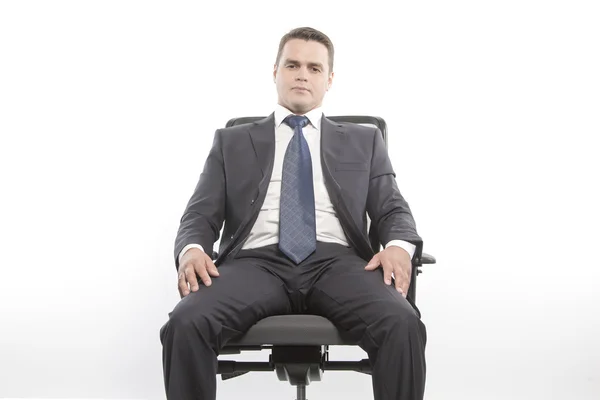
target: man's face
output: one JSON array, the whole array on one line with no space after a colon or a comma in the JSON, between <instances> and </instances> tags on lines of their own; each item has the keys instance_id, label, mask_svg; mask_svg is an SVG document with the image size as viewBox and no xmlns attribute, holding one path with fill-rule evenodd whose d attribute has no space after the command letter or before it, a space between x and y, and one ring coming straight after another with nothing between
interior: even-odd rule
<instances>
[{"instance_id":1,"label":"man's face","mask_svg":"<svg viewBox=\"0 0 600 400\"><path fill-rule=\"evenodd\" d=\"M322 44L315 41L307 41L300 39L291 39L284 46L279 63L274 68L274 77L278 94L278 103L296 114L304 114L321 105L324 97L331 85L333 77L333 72L329 71L328 62L328 49Z\"/></svg>"}]
</instances>

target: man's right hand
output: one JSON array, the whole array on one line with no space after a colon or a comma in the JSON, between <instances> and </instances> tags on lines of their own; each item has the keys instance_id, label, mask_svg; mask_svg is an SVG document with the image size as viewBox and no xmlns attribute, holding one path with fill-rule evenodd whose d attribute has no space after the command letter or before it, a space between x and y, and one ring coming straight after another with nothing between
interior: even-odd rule
<instances>
[{"instance_id":1,"label":"man's right hand","mask_svg":"<svg viewBox=\"0 0 600 400\"><path fill-rule=\"evenodd\" d=\"M178 271L178 289L182 298L188 295L191 291L195 292L199 289L198 276L204 284L209 287L212 283L211 277L218 277L219 273L211 258L201 250L196 248L191 248L185 252L181 259Z\"/></svg>"}]
</instances>

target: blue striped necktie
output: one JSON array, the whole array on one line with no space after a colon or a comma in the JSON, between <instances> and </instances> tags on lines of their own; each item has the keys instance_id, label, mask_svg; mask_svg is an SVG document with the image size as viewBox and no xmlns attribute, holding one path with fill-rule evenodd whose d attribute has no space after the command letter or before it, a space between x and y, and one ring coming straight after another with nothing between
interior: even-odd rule
<instances>
[{"instance_id":1,"label":"blue striped necktie","mask_svg":"<svg viewBox=\"0 0 600 400\"><path fill-rule=\"evenodd\" d=\"M294 134L287 148L283 163L280 205L279 247L283 253L297 264L301 262L316 250L315 205L311 156L309 148L302 131L309 121L307 117L290 115L283 121L294 130Z\"/></svg>"}]
</instances>

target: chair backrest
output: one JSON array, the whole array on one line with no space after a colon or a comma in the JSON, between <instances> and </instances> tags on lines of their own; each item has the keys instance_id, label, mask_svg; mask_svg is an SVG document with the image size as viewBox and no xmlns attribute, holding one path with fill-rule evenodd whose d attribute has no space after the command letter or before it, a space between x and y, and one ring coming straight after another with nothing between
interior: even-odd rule
<instances>
[{"instance_id":1,"label":"chair backrest","mask_svg":"<svg viewBox=\"0 0 600 400\"><path fill-rule=\"evenodd\" d=\"M380 128L379 129L383 137L386 148L388 144L387 135L387 125L384 119L380 117L363 115L346 115L342 116L327 116L327 118L335 122L348 123L352 123ZM379 252L381 248L381 244L377 232L377 228L373 222L368 219L369 227L368 234L370 243L372 248L375 253ZM266 118L264 117L257 117L239 117L230 119L225 126L229 127L257 121Z\"/></svg>"},{"instance_id":2,"label":"chair backrest","mask_svg":"<svg viewBox=\"0 0 600 400\"><path fill-rule=\"evenodd\" d=\"M388 146L387 135L387 125L384 119L380 117L363 115L348 115L344 116L327 116L327 118L335 122L350 123L354 123L368 126L377 127L381 131L386 147ZM265 118L264 116L262 117L239 117L230 119L225 126L228 127L257 121Z\"/></svg>"}]
</instances>

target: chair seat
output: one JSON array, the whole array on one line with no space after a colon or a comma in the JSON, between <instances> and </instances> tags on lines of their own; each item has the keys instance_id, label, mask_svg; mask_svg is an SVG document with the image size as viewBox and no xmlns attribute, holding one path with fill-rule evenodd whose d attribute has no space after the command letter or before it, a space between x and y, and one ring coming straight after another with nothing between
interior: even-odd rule
<instances>
[{"instance_id":1,"label":"chair seat","mask_svg":"<svg viewBox=\"0 0 600 400\"><path fill-rule=\"evenodd\" d=\"M285 315L273 316L262 319L254 325L242 336L232 339L227 343L226 347L247 346L276 345L298 346L345 345L355 345L359 343L355 340L351 340L346 332L338 330L334 324L327 319L323 317L315 315Z\"/></svg>"}]
</instances>

